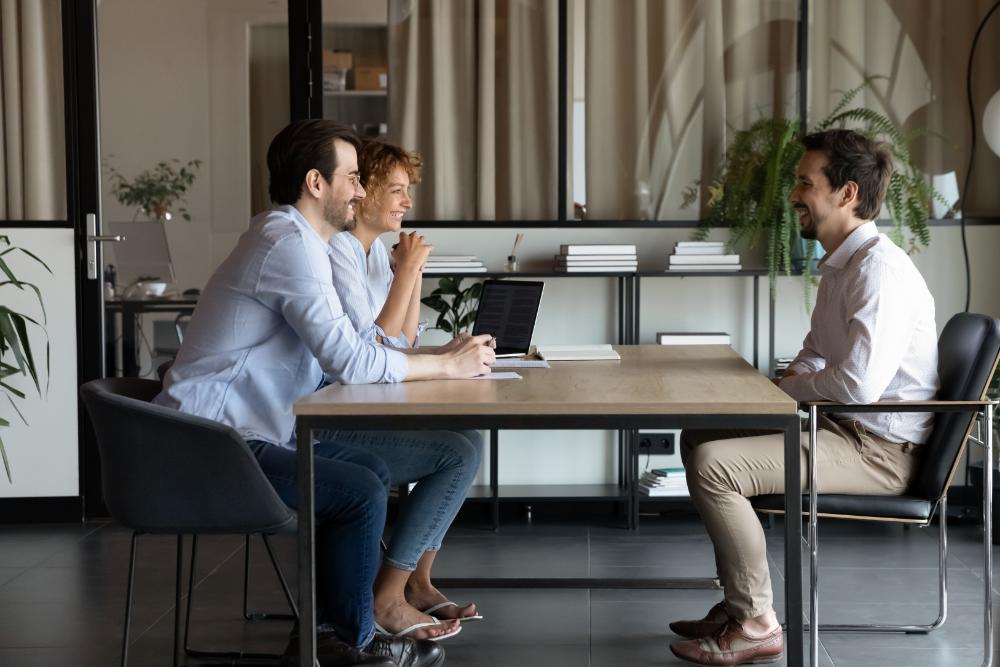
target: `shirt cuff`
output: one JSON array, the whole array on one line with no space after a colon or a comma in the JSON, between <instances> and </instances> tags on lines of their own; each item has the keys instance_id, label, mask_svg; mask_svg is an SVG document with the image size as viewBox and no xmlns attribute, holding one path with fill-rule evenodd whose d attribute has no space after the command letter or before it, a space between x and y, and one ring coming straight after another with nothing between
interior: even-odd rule
<instances>
[{"instance_id":1,"label":"shirt cuff","mask_svg":"<svg viewBox=\"0 0 1000 667\"><path fill-rule=\"evenodd\" d=\"M383 381L387 383L395 383L404 381L408 375L409 369L409 362L406 354L389 348L383 348L386 355L386 374Z\"/></svg>"},{"instance_id":2,"label":"shirt cuff","mask_svg":"<svg viewBox=\"0 0 1000 667\"><path fill-rule=\"evenodd\" d=\"M383 346L386 345L390 347L406 349L412 347L405 335L401 332L400 336L388 336L385 332L379 325L375 324L373 326L373 340L375 336L381 337Z\"/></svg>"}]
</instances>

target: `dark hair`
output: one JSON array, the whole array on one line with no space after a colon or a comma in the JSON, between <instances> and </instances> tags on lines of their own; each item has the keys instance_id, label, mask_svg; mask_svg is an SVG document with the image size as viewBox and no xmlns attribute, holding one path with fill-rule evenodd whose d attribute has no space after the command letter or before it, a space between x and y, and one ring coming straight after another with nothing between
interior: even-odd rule
<instances>
[{"instance_id":1,"label":"dark hair","mask_svg":"<svg viewBox=\"0 0 1000 667\"><path fill-rule=\"evenodd\" d=\"M858 185L858 195L854 213L857 218L864 220L872 220L879 214L893 170L892 156L886 143L876 141L856 131L845 129L834 129L810 134L801 139L806 151L821 151L827 156L827 163L823 170L833 189L840 189L850 180Z\"/></svg>"},{"instance_id":2,"label":"dark hair","mask_svg":"<svg viewBox=\"0 0 1000 667\"><path fill-rule=\"evenodd\" d=\"M305 119L292 122L279 132L272 141L267 152L267 162L269 173L269 194L272 201L279 205L292 205L300 198L305 176L312 169L317 169L327 181L331 181L337 165L334 141L339 139L349 143L359 150L362 144L355 132L350 128L331 120L321 119Z\"/></svg>"},{"instance_id":3,"label":"dark hair","mask_svg":"<svg viewBox=\"0 0 1000 667\"><path fill-rule=\"evenodd\" d=\"M401 167L406 173L412 186L418 184L421 179L423 160L418 153L405 150L399 146L376 139L365 141L359 153L359 171L361 183L367 194L357 205L362 213L368 208L376 207L392 172L397 167Z\"/></svg>"}]
</instances>

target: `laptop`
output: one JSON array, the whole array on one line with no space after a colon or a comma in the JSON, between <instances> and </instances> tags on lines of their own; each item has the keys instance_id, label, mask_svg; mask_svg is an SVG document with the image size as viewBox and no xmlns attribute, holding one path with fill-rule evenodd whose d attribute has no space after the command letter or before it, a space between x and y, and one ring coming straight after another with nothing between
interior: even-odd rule
<instances>
[{"instance_id":1,"label":"laptop","mask_svg":"<svg viewBox=\"0 0 1000 667\"><path fill-rule=\"evenodd\" d=\"M496 339L496 357L522 356L528 353L542 293L544 283L539 281L484 280L472 334L492 334Z\"/></svg>"}]
</instances>

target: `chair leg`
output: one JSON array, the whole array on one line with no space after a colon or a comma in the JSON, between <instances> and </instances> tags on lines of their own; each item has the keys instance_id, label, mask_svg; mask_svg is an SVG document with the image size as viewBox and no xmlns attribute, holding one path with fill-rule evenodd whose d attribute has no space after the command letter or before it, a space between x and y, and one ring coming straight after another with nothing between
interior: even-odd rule
<instances>
[{"instance_id":1,"label":"chair leg","mask_svg":"<svg viewBox=\"0 0 1000 667\"><path fill-rule=\"evenodd\" d=\"M176 559L175 594L173 648L173 667L179 667L180 663L179 634L180 636L180 615L183 561L183 534L177 534Z\"/></svg>"},{"instance_id":2,"label":"chair leg","mask_svg":"<svg viewBox=\"0 0 1000 667\"><path fill-rule=\"evenodd\" d=\"M198 536L194 534L192 542L190 574L188 584L187 614L184 631L184 652L187 657L220 660L226 660L232 662L243 660L278 660L283 656L279 654L259 653L252 653L240 651L207 651L190 648L188 641L193 594L193 583L195 572L196 553Z\"/></svg>"},{"instance_id":3,"label":"chair leg","mask_svg":"<svg viewBox=\"0 0 1000 667\"><path fill-rule=\"evenodd\" d=\"M137 541L138 534L133 531L131 540L128 575L124 626L121 657L121 667L127 667L127 660L130 626L133 604L134 582L134 572Z\"/></svg>"},{"instance_id":4,"label":"chair leg","mask_svg":"<svg viewBox=\"0 0 1000 667\"><path fill-rule=\"evenodd\" d=\"M292 613L288 614L281 613L259 612L249 611L248 604L251 534L247 534L245 538L243 608L243 616L248 621L275 620L298 620L298 611L282 571L273 552L268 536L262 532L261 536L272 564Z\"/></svg>"},{"instance_id":5,"label":"chair leg","mask_svg":"<svg viewBox=\"0 0 1000 667\"><path fill-rule=\"evenodd\" d=\"M947 530L947 498L942 498L939 508L939 523L938 556L939 566L938 589L938 616L934 621L928 624L905 625L877 624L819 624L819 631L849 633L854 632L887 633L926 634L940 627L945 623L947 616L948 597L947 590L947 557L948 553Z\"/></svg>"},{"instance_id":6,"label":"chair leg","mask_svg":"<svg viewBox=\"0 0 1000 667\"><path fill-rule=\"evenodd\" d=\"M985 436L983 512L984 530L984 577L985 591L984 614L984 648L983 667L991 667L995 648L994 643L994 633L992 595L992 566L993 562L992 539L992 518L993 506L992 502L993 484L992 464L993 456L993 417L994 407L991 403L984 407L983 419L986 432Z\"/></svg>"}]
</instances>

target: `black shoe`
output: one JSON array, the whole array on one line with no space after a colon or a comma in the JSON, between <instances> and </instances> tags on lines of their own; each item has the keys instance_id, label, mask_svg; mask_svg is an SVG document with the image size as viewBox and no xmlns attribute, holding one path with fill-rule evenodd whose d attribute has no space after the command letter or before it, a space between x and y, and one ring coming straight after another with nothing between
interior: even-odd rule
<instances>
[{"instance_id":1,"label":"black shoe","mask_svg":"<svg viewBox=\"0 0 1000 667\"><path fill-rule=\"evenodd\" d=\"M397 667L437 667L444 662L445 654L444 649L438 644L430 640L405 637L398 637L376 634L372 641L363 650L372 655L389 657Z\"/></svg>"},{"instance_id":2,"label":"black shoe","mask_svg":"<svg viewBox=\"0 0 1000 667\"><path fill-rule=\"evenodd\" d=\"M333 632L319 632L317 638L317 659L321 667L351 667L355 666L374 667L396 667L396 663L390 657L370 654L350 646L342 641ZM299 667L299 635L296 629L289 635L289 641L280 663L280 667Z\"/></svg>"}]
</instances>

